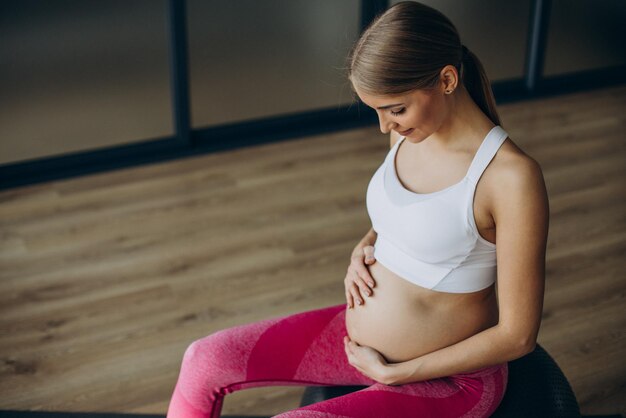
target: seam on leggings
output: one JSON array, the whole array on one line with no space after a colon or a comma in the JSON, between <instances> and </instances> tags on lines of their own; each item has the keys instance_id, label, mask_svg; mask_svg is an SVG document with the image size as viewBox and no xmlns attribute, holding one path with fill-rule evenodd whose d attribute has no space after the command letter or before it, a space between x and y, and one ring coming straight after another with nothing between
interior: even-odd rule
<instances>
[{"instance_id":1,"label":"seam on leggings","mask_svg":"<svg viewBox=\"0 0 626 418\"><path fill-rule=\"evenodd\" d=\"M290 382L294 383L298 383L309 384L319 386L352 386L350 385L340 385L329 383L322 383L314 381L302 380L298 379L282 380L260 379L256 380L244 380L246 381L232 383L219 389L219 392L226 391L230 390L233 386L239 385L247 383L269 382L276 383L288 383ZM211 418L214 415L217 404L211 405L211 410L209 411ZM362 385L356 384L362 386L369 386L367 385ZM225 393L224 396L228 396ZM221 404L220 407L221 410Z\"/></svg>"},{"instance_id":2,"label":"seam on leggings","mask_svg":"<svg viewBox=\"0 0 626 418\"><path fill-rule=\"evenodd\" d=\"M296 379L284 380L262 379L257 380L247 380L239 382L232 383L228 385L223 387L222 389L229 389L234 386L243 384L248 383L267 382L288 383L292 382L293 383L302 383L323 386L372 386L365 384L354 384L342 385L330 383L322 383L314 381L302 380Z\"/></svg>"}]
</instances>

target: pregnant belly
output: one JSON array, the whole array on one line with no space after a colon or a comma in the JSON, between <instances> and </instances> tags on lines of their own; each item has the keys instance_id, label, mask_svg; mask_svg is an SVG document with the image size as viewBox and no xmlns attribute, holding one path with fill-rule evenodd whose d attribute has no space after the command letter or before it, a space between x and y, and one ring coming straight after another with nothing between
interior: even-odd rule
<instances>
[{"instance_id":1,"label":"pregnant belly","mask_svg":"<svg viewBox=\"0 0 626 418\"><path fill-rule=\"evenodd\" d=\"M360 344L369 346L377 350L391 363L406 361L458 342L496 324L498 319L497 310L497 303L493 286L480 291L468 294L454 294L434 291L420 287L403 279L377 261L369 266L369 270L376 283L371 297L364 296L365 303L346 310L346 326L349 337Z\"/></svg>"}]
</instances>

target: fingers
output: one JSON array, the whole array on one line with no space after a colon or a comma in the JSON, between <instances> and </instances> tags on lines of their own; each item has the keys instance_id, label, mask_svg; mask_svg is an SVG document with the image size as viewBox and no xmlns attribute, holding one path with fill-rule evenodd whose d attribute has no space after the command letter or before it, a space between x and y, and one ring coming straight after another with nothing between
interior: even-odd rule
<instances>
[{"instance_id":1,"label":"fingers","mask_svg":"<svg viewBox=\"0 0 626 418\"><path fill-rule=\"evenodd\" d=\"M359 282L360 286L363 290L369 290L369 287L374 287L375 282L374 281L369 272L367 268L363 266L359 266L358 268L357 266L357 278Z\"/></svg>"},{"instance_id":2,"label":"fingers","mask_svg":"<svg viewBox=\"0 0 626 418\"><path fill-rule=\"evenodd\" d=\"M374 252L374 246L367 246L363 248L364 256L364 260L365 264L369 265L375 263ZM374 287L375 283L368 270L364 267L360 273L362 277L366 279L370 287Z\"/></svg>"},{"instance_id":3,"label":"fingers","mask_svg":"<svg viewBox=\"0 0 626 418\"><path fill-rule=\"evenodd\" d=\"M350 307L354 307L354 304L363 305L365 301L363 296L372 297L373 291L367 286L363 280L355 274L349 274L347 282L348 302L350 305Z\"/></svg>"},{"instance_id":4,"label":"fingers","mask_svg":"<svg viewBox=\"0 0 626 418\"><path fill-rule=\"evenodd\" d=\"M353 297L349 289L346 289L346 296L347 304L349 308L353 308L354 306L354 302Z\"/></svg>"},{"instance_id":5,"label":"fingers","mask_svg":"<svg viewBox=\"0 0 626 418\"><path fill-rule=\"evenodd\" d=\"M350 291L352 295L353 299L354 302L358 305L362 305L364 302L359 291L359 289L354 281L353 281L350 286Z\"/></svg>"},{"instance_id":6,"label":"fingers","mask_svg":"<svg viewBox=\"0 0 626 418\"><path fill-rule=\"evenodd\" d=\"M364 304L363 294L372 297L372 291L367 286L360 276L356 273L356 269L351 265L348 269L344 283L346 291L346 297L349 308L353 308L355 304L360 305Z\"/></svg>"},{"instance_id":7,"label":"fingers","mask_svg":"<svg viewBox=\"0 0 626 418\"><path fill-rule=\"evenodd\" d=\"M347 342L345 338L344 339L344 350L348 359L348 362L352 365L354 366L355 365L354 358L353 359L354 354L352 352L348 342Z\"/></svg>"},{"instance_id":8,"label":"fingers","mask_svg":"<svg viewBox=\"0 0 626 418\"><path fill-rule=\"evenodd\" d=\"M348 269L346 277L344 281L346 290L346 297L348 308L353 308L355 304L360 305L364 305L364 296L371 297L373 293L372 289L376 284L367 267L375 262L373 246L364 246L362 252L356 251L351 255L351 263Z\"/></svg>"},{"instance_id":9,"label":"fingers","mask_svg":"<svg viewBox=\"0 0 626 418\"><path fill-rule=\"evenodd\" d=\"M352 277L353 277L349 266L346 276L344 280L344 284L348 308L351 309L353 308L355 304L355 300L353 288L353 281Z\"/></svg>"},{"instance_id":10,"label":"fingers","mask_svg":"<svg viewBox=\"0 0 626 418\"><path fill-rule=\"evenodd\" d=\"M375 261L374 252L374 247L372 246L367 246L363 248L363 250L365 257L365 263L367 264L371 264Z\"/></svg>"},{"instance_id":11,"label":"fingers","mask_svg":"<svg viewBox=\"0 0 626 418\"><path fill-rule=\"evenodd\" d=\"M344 343L351 348L352 348L352 346L358 347L360 346L358 342L350 339L350 338L347 334L343 339Z\"/></svg>"},{"instance_id":12,"label":"fingers","mask_svg":"<svg viewBox=\"0 0 626 418\"><path fill-rule=\"evenodd\" d=\"M359 346L355 341L351 341L348 336L344 336L344 350L346 354L349 364L350 364L362 373L366 375L366 372L360 365L356 355L353 350L353 346Z\"/></svg>"},{"instance_id":13,"label":"fingers","mask_svg":"<svg viewBox=\"0 0 626 418\"><path fill-rule=\"evenodd\" d=\"M357 343L350 340L348 336L345 336L343 340L344 342L344 348L346 352L349 356L354 354L352 350L352 345Z\"/></svg>"}]
</instances>

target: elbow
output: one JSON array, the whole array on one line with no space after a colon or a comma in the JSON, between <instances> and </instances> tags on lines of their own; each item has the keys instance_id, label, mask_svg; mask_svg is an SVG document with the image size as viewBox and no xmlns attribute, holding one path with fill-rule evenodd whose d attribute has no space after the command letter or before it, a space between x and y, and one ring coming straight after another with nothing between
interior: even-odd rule
<instances>
[{"instance_id":1,"label":"elbow","mask_svg":"<svg viewBox=\"0 0 626 418\"><path fill-rule=\"evenodd\" d=\"M534 339L525 339L520 343L519 348L521 353L520 357L528 354L534 351L536 347L536 340Z\"/></svg>"},{"instance_id":2,"label":"elbow","mask_svg":"<svg viewBox=\"0 0 626 418\"><path fill-rule=\"evenodd\" d=\"M521 336L523 337L513 338L510 341L513 346L511 352L515 354L515 358L519 358L524 356L534 351L536 347L536 339L528 336Z\"/></svg>"},{"instance_id":3,"label":"elbow","mask_svg":"<svg viewBox=\"0 0 626 418\"><path fill-rule=\"evenodd\" d=\"M536 336L532 334L507 331L504 336L506 343L504 344L507 348L507 350L510 354L510 361L524 356L534 351L536 347Z\"/></svg>"}]
</instances>

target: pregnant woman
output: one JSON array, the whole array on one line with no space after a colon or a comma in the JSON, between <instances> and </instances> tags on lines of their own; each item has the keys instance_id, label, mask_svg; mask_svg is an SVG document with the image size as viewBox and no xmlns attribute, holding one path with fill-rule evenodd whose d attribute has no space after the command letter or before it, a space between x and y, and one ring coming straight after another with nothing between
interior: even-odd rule
<instances>
[{"instance_id":1,"label":"pregnant woman","mask_svg":"<svg viewBox=\"0 0 626 418\"><path fill-rule=\"evenodd\" d=\"M487 417L497 408L507 387L507 362L534 350L542 312L549 211L547 194L540 165L515 145L501 126L489 82L477 57L463 45L453 24L438 11L412 1L396 3L372 22L349 53L348 76L355 94L378 113L382 133L391 135L391 148L367 186L366 205L373 227L355 248L344 280L347 303L224 329L193 342L185 352L167 417L219 417L225 395L237 390L268 385L367 385L360 391L282 413L279 417L354 417L358 418L453 417Z\"/></svg>"}]
</instances>

